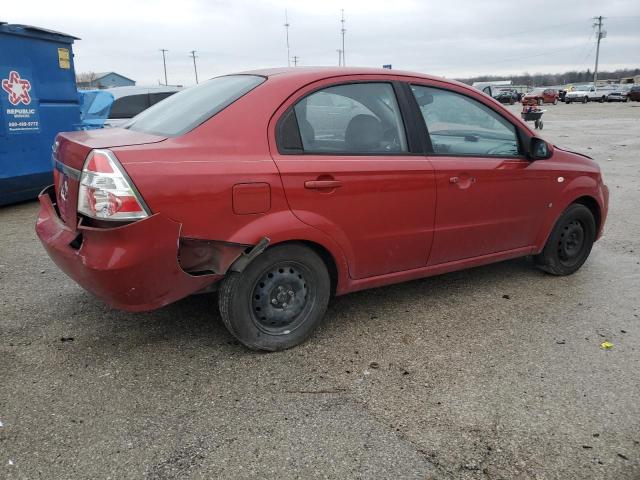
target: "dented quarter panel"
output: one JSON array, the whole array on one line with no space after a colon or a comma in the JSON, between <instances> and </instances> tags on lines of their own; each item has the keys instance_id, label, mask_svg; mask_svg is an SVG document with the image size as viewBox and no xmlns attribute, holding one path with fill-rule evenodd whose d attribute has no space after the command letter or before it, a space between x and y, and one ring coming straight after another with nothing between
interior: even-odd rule
<instances>
[{"instance_id":1,"label":"dented quarter panel","mask_svg":"<svg viewBox=\"0 0 640 480\"><path fill-rule=\"evenodd\" d=\"M178 239L180 235L180 224L158 214L128 225L110 229L98 229L79 226L76 232L63 224L57 215L48 194L44 193L39 196L41 210L36 226L36 230L46 250L58 267L88 291L115 307L126 311L144 311L159 308L203 288L220 277L213 275L195 277L187 274L179 267L177 259ZM68 245L78 234L82 233L82 244L78 250Z\"/></svg>"}]
</instances>

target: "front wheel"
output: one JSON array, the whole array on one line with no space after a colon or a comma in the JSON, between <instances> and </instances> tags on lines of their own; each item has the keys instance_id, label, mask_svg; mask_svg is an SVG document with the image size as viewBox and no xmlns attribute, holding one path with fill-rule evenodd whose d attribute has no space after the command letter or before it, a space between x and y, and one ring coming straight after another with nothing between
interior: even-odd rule
<instances>
[{"instance_id":1,"label":"front wheel","mask_svg":"<svg viewBox=\"0 0 640 480\"><path fill-rule=\"evenodd\" d=\"M306 340L324 317L330 294L330 279L327 268L321 258L312 250L301 244L285 244L271 247L249 264L242 273L229 272L223 281L219 293L219 306L222 319L228 330L242 343L249 348L257 350L277 351L295 346Z\"/></svg>"},{"instance_id":2,"label":"front wheel","mask_svg":"<svg viewBox=\"0 0 640 480\"><path fill-rule=\"evenodd\" d=\"M537 105L539 106L543 105L543 99L538 99L537 101Z\"/></svg>"},{"instance_id":3,"label":"front wheel","mask_svg":"<svg viewBox=\"0 0 640 480\"><path fill-rule=\"evenodd\" d=\"M558 101L557 97L555 100L554 98L553 105L557 105Z\"/></svg>"},{"instance_id":4,"label":"front wheel","mask_svg":"<svg viewBox=\"0 0 640 480\"><path fill-rule=\"evenodd\" d=\"M600 103L604 103L606 98L607 97L603 96L600 98Z\"/></svg>"},{"instance_id":5,"label":"front wheel","mask_svg":"<svg viewBox=\"0 0 640 480\"><path fill-rule=\"evenodd\" d=\"M587 103L589 100L589 98L585 96L584 98L583 96L582 103Z\"/></svg>"},{"instance_id":6,"label":"front wheel","mask_svg":"<svg viewBox=\"0 0 640 480\"><path fill-rule=\"evenodd\" d=\"M553 229L542 252L534 258L539 268L548 273L559 276L572 274L580 268L589 256L596 234L596 226L594 216L586 206L579 204L572 204L561 215Z\"/></svg>"}]
</instances>

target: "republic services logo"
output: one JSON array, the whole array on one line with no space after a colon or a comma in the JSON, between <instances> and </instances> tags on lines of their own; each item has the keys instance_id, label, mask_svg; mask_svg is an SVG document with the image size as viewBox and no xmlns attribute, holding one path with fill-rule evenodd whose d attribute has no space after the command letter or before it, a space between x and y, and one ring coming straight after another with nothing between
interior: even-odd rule
<instances>
[{"instance_id":1,"label":"republic services logo","mask_svg":"<svg viewBox=\"0 0 640 480\"><path fill-rule=\"evenodd\" d=\"M21 103L28 106L31 102L31 98L29 92L31 89L31 85L29 81L25 79L21 79L19 73L16 71L11 71L8 79L2 79L2 87L7 93L9 102L13 105L17 105Z\"/></svg>"}]
</instances>

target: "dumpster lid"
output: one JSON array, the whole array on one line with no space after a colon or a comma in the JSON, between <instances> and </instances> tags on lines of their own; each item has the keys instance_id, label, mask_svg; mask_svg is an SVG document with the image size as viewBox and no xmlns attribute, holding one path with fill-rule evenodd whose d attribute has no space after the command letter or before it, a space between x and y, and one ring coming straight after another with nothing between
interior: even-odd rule
<instances>
[{"instance_id":1,"label":"dumpster lid","mask_svg":"<svg viewBox=\"0 0 640 480\"><path fill-rule=\"evenodd\" d=\"M10 24L4 21L0 21L0 27L8 28L13 29L21 29L29 33L42 33L52 35L62 36L70 38L76 40L80 40L80 38L72 35L57 31L34 26L21 24Z\"/></svg>"}]
</instances>

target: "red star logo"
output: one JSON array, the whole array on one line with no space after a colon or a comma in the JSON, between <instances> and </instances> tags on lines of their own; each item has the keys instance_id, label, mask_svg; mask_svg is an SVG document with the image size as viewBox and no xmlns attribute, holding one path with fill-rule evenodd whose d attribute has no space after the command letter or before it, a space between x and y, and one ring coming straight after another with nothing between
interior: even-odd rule
<instances>
[{"instance_id":1,"label":"red star logo","mask_svg":"<svg viewBox=\"0 0 640 480\"><path fill-rule=\"evenodd\" d=\"M9 102L13 105L17 105L21 103L28 106L31 102L31 98L29 92L31 88L30 82L25 79L21 79L18 72L14 71L11 71L8 79L2 79L2 87L8 94Z\"/></svg>"}]
</instances>

